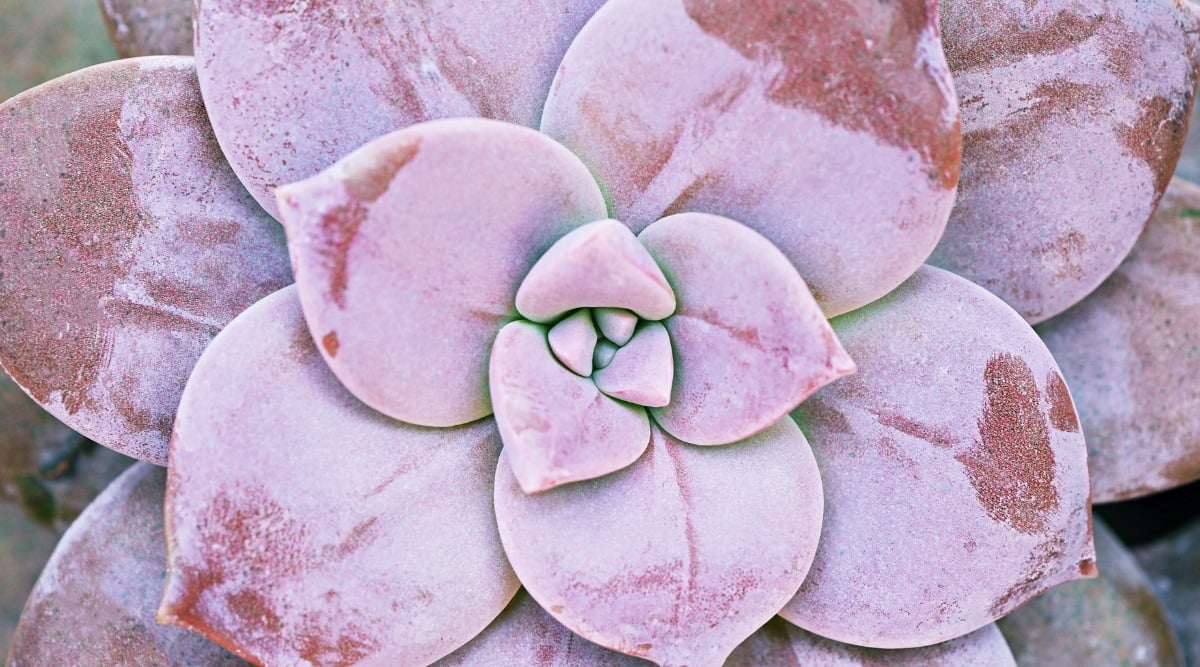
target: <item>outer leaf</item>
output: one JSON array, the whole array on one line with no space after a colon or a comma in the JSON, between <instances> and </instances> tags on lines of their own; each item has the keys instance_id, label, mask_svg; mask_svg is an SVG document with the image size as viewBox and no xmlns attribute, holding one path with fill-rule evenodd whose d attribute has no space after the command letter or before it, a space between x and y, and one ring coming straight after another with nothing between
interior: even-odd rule
<instances>
[{"instance_id":1,"label":"outer leaf","mask_svg":"<svg viewBox=\"0 0 1200 667\"><path fill-rule=\"evenodd\" d=\"M734 652L724 667L1003 667L1017 667L1004 637L993 623L968 635L923 648L899 649L875 649L843 644L804 631L777 617L753 635Z\"/></svg>"},{"instance_id":2,"label":"outer leaf","mask_svg":"<svg viewBox=\"0 0 1200 667\"><path fill-rule=\"evenodd\" d=\"M1200 352L1200 204L1200 187L1176 179L1132 253L1103 285L1082 304L1038 328L1060 365L1079 407L1080 419L1087 428L1094 500L1102 503L1156 492L1200 478Z\"/></svg>"},{"instance_id":3,"label":"outer leaf","mask_svg":"<svg viewBox=\"0 0 1200 667\"><path fill-rule=\"evenodd\" d=\"M689 213L664 218L645 229L639 237L663 269L675 290L679 310L666 322L675 356L676 374L670 405L652 412L659 424L675 437L697 445L725 444L746 438L774 424L819 387L854 370L854 363L841 347L804 282L784 255L759 233L728 219L710 215Z\"/></svg>"},{"instance_id":4,"label":"outer leaf","mask_svg":"<svg viewBox=\"0 0 1200 667\"><path fill-rule=\"evenodd\" d=\"M959 196L946 233L930 261L969 278L999 295L1032 323L1064 311L1097 287L1125 257L1167 186L1184 141L1200 55L1195 42L1200 23L1188 4L1174 0L1076 2L1072 0L947 0L942 3L941 24L963 116L963 170Z\"/></svg>"},{"instance_id":5,"label":"outer leaf","mask_svg":"<svg viewBox=\"0 0 1200 667\"><path fill-rule=\"evenodd\" d=\"M134 667L234 667L245 663L203 639L176 628L155 624L153 615L165 578L162 510L165 470L141 463L118 478L65 534L29 598L9 656L9 667L64 665L75 667L111 667L115 665Z\"/></svg>"},{"instance_id":6,"label":"outer leaf","mask_svg":"<svg viewBox=\"0 0 1200 667\"><path fill-rule=\"evenodd\" d=\"M1054 584L1095 574L1090 528L1090 506L1084 441L1054 360L1028 325L1004 303L981 288L947 272L926 267L886 299L834 321L834 328L859 365L859 373L830 385L801 405L795 415L813 442L825 486L827 511L816 562L802 590L780 615L810 631L847 643L886 648L914 647L944 641L984 626Z\"/></svg>"},{"instance_id":7,"label":"outer leaf","mask_svg":"<svg viewBox=\"0 0 1200 667\"><path fill-rule=\"evenodd\" d=\"M533 0L516 3L488 3L441 0L398 2L387 0L346 0L338 2L302 2L298 0L198 0L196 49L205 100L225 152L249 189L269 211L277 211L272 191L280 185L311 177L357 147L386 133L421 121L448 117L481 116L535 127L555 70L574 36L603 0Z\"/></svg>"},{"instance_id":8,"label":"outer leaf","mask_svg":"<svg viewBox=\"0 0 1200 667\"><path fill-rule=\"evenodd\" d=\"M1100 574L1096 580L1071 582L1048 592L1000 620L999 625L1022 666L1060 665L1067 655L1073 663L1101 667L1111 666L1178 667L1186 664L1162 605L1156 597L1149 579L1129 552L1102 523L1096 523L1095 543Z\"/></svg>"},{"instance_id":9,"label":"outer leaf","mask_svg":"<svg viewBox=\"0 0 1200 667\"><path fill-rule=\"evenodd\" d=\"M747 441L720 448L695 447L677 441L655 427L648 452L633 466L599 479L567 485L531 497L521 492L504 454L496 478L496 512L505 549L522 582L539 604L570 629L602 646L655 661L665 667L720 665L739 643L773 616L804 580L820 527L822 498L818 473L804 437L794 423L786 417L770 429Z\"/></svg>"},{"instance_id":10,"label":"outer leaf","mask_svg":"<svg viewBox=\"0 0 1200 667\"><path fill-rule=\"evenodd\" d=\"M594 170L613 203L613 215L639 231L663 215L696 210L737 219L767 236L797 266L828 316L870 303L895 287L919 267L937 242L949 214L958 177L960 145L956 104L937 32L935 12L926 0L862 4L847 0L612 0L595 15L572 45L555 80L542 121L542 129L574 150Z\"/></svg>"},{"instance_id":11,"label":"outer leaf","mask_svg":"<svg viewBox=\"0 0 1200 667\"><path fill-rule=\"evenodd\" d=\"M1189 525L1154 543L1137 549L1135 554L1141 565L1149 575L1168 612L1169 618L1182 644L1185 665L1193 665L1200 661L1200 570L1196 567L1200 554L1200 521L1193 521Z\"/></svg>"},{"instance_id":12,"label":"outer leaf","mask_svg":"<svg viewBox=\"0 0 1200 667\"><path fill-rule=\"evenodd\" d=\"M270 665L323 664L387 665L426 664L451 652L485 628L507 604L519 586L504 557L493 519L491 493L500 442L490 420L454 429L424 429L392 421L358 403L325 367L304 326L295 288L287 288L254 305L217 338L198 365L183 396L172 451L166 514L170 575L159 618L198 631L245 657Z\"/></svg>"},{"instance_id":13,"label":"outer leaf","mask_svg":"<svg viewBox=\"0 0 1200 667\"><path fill-rule=\"evenodd\" d=\"M192 15L193 3L189 0L98 0L110 38L122 57L157 55L193 55L193 28Z\"/></svg>"},{"instance_id":14,"label":"outer leaf","mask_svg":"<svg viewBox=\"0 0 1200 667\"><path fill-rule=\"evenodd\" d=\"M69 75L0 104L0 210L7 211L0 243L0 360L15 380L51 413L85 435L120 452L162 465L166 463L166 443L181 390L197 357L220 328L247 305L291 280L279 230L242 189L220 154L201 106L191 58L166 57L119 61Z\"/></svg>"},{"instance_id":15,"label":"outer leaf","mask_svg":"<svg viewBox=\"0 0 1200 667\"><path fill-rule=\"evenodd\" d=\"M569 230L607 216L602 196L586 168L563 147L527 128L480 119L463 119L424 123L373 141L314 178L280 189L279 194L306 319L330 368L355 396L381 412L416 425L448 426L466 423L491 414L487 383L487 366L492 342L503 323L516 317L514 298L522 279L542 254Z\"/></svg>"}]
</instances>

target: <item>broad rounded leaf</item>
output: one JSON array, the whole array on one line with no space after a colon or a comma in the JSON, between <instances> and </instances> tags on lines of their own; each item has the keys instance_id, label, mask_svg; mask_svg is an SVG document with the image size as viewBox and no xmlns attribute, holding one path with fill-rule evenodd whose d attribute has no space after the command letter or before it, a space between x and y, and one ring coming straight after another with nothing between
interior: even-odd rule
<instances>
[{"instance_id":1,"label":"broad rounded leaf","mask_svg":"<svg viewBox=\"0 0 1200 667\"><path fill-rule=\"evenodd\" d=\"M1156 597L1150 581L1133 556L1101 522L1095 523L1095 543L1099 576L1094 580L1070 582L1041 595L998 622L1021 665L1058 665L1068 655L1072 663L1097 667L1182 667L1185 663L1161 602Z\"/></svg>"},{"instance_id":2,"label":"broad rounded leaf","mask_svg":"<svg viewBox=\"0 0 1200 667\"><path fill-rule=\"evenodd\" d=\"M645 450L650 438L649 418L644 408L626 404L602 394L591 379L579 376L563 366L555 359L546 340L546 327L524 321L509 324L500 331L492 351L489 383L496 412L495 419L512 472L526 493L543 491L562 484L598 477L626 467L638 459Z\"/></svg>"},{"instance_id":3,"label":"broad rounded leaf","mask_svg":"<svg viewBox=\"0 0 1200 667\"><path fill-rule=\"evenodd\" d=\"M1175 179L1132 253L1098 290L1074 308L1038 328L1061 367L1078 405L1080 419L1087 429L1092 486L1095 502L1108 502L1156 492L1200 478L1200 328L1200 186Z\"/></svg>"},{"instance_id":4,"label":"broad rounded leaf","mask_svg":"<svg viewBox=\"0 0 1200 667\"><path fill-rule=\"evenodd\" d=\"M844 644L809 633L777 617L753 635L736 650L724 667L1016 667L1012 652L998 628L993 624L967 635L928 647L904 649L877 649Z\"/></svg>"},{"instance_id":5,"label":"broad rounded leaf","mask_svg":"<svg viewBox=\"0 0 1200 667\"><path fill-rule=\"evenodd\" d=\"M172 418L189 371L208 342L229 320L254 301L291 281L281 231L244 191L222 157L204 114L191 57L157 57L120 61L89 68L38 87L0 105L0 210L6 211L0 242L0 361L17 382L54 415L96 442L138 458L165 466Z\"/></svg>"},{"instance_id":6,"label":"broad rounded leaf","mask_svg":"<svg viewBox=\"0 0 1200 667\"><path fill-rule=\"evenodd\" d=\"M834 320L833 327L859 366L859 373L825 387L793 413L813 443L825 487L827 511L816 561L798 596L780 614L814 633L848 643L885 648L922 646L950 639L984 626L1056 583L1094 574L1085 444L1057 367L1037 335L1010 307L978 286L942 270L925 267L893 294L870 306Z\"/></svg>"},{"instance_id":7,"label":"broad rounded leaf","mask_svg":"<svg viewBox=\"0 0 1200 667\"><path fill-rule=\"evenodd\" d=\"M956 103L938 35L933 4L922 0L868 4L839 0L610 0L585 27L567 53L546 104L541 128L576 152L593 169L613 204L613 215L638 231L664 215L692 211L720 214L746 223L773 241L799 269L828 316L848 311L888 293L918 268L937 243L950 212L958 176L960 144Z\"/></svg>"},{"instance_id":8,"label":"broad rounded leaf","mask_svg":"<svg viewBox=\"0 0 1200 667\"><path fill-rule=\"evenodd\" d=\"M1164 604L1170 620L1179 638L1187 665L1196 665L1200 659L1200 569L1196 565L1200 560L1200 520L1196 520L1177 531L1150 544L1136 549L1135 555L1144 569L1149 575L1159 596Z\"/></svg>"},{"instance_id":9,"label":"broad rounded leaf","mask_svg":"<svg viewBox=\"0 0 1200 667\"><path fill-rule=\"evenodd\" d=\"M347 0L339 2L301 2L297 0L197 0L196 50L204 96L223 149L249 189L269 211L277 211L272 191L280 185L311 177L357 147L386 133L421 121L448 117L481 116L535 127L554 73L574 35L604 0L532 0L516 3L490 3L435 0L402 3L379 0Z\"/></svg>"},{"instance_id":10,"label":"broad rounded leaf","mask_svg":"<svg viewBox=\"0 0 1200 667\"><path fill-rule=\"evenodd\" d=\"M1032 323L1064 311L1097 287L1126 256L1164 191L1183 146L1200 54L1195 42L1200 23L1189 4L1172 0L1076 2L1072 0L942 0L940 14L947 56L961 103L963 130L962 178L954 212L931 262L961 274L999 295Z\"/></svg>"},{"instance_id":11,"label":"broad rounded leaf","mask_svg":"<svg viewBox=\"0 0 1200 667\"><path fill-rule=\"evenodd\" d=\"M746 441L723 447L696 447L679 442L656 427L646 454L629 468L595 480L566 485L532 497L521 492L504 453L496 477L496 513L506 552L528 592L561 623L592 642L671 667L720 665L738 644L773 616L804 580L820 529L822 502L819 474L804 435L787 416L770 429Z\"/></svg>"},{"instance_id":12,"label":"broad rounded leaf","mask_svg":"<svg viewBox=\"0 0 1200 667\"><path fill-rule=\"evenodd\" d=\"M639 237L665 272L675 291L679 308L666 323L675 355L675 380L670 405L653 411L656 420L672 435L695 445L725 444L751 436L773 424L821 386L854 370L854 362L843 350L802 279L781 252L765 238L744 225L713 215L686 213L665 218L646 228Z\"/></svg>"},{"instance_id":13,"label":"broad rounded leaf","mask_svg":"<svg viewBox=\"0 0 1200 667\"><path fill-rule=\"evenodd\" d=\"M126 471L94 502L65 534L29 598L14 640L8 664L15 666L66 665L73 667L111 667L115 665L170 667L233 667L247 664L200 637L176 628L155 624L155 611L165 579L164 538L162 509L166 472L160 468L142 463Z\"/></svg>"},{"instance_id":14,"label":"broad rounded leaf","mask_svg":"<svg viewBox=\"0 0 1200 667\"><path fill-rule=\"evenodd\" d=\"M509 606L485 631L459 650L436 663L433 667L515 667L536 665L540 667L648 667L652 664L637 658L605 649L582 638L568 630L543 610L523 589L517 595Z\"/></svg>"},{"instance_id":15,"label":"broad rounded leaf","mask_svg":"<svg viewBox=\"0 0 1200 667\"><path fill-rule=\"evenodd\" d=\"M488 357L496 333L505 322L516 317L514 298L523 277L553 243L575 227L607 216L602 195L585 167L565 149L531 129L478 118L428 122L376 139L312 179L278 190L305 316L330 368L355 396L377 410L413 424L451 427L491 414L487 384Z\"/></svg>"},{"instance_id":16,"label":"broad rounded leaf","mask_svg":"<svg viewBox=\"0 0 1200 667\"><path fill-rule=\"evenodd\" d=\"M453 651L484 629L507 604L519 586L504 557L493 516L491 493L500 443L491 420L452 429L425 429L390 420L353 399L324 365L305 327L294 287L286 288L251 307L218 336L198 364L181 401L172 448L166 511L169 577L159 619L199 632L249 659L266 664L426 664Z\"/></svg>"},{"instance_id":17,"label":"broad rounded leaf","mask_svg":"<svg viewBox=\"0 0 1200 667\"><path fill-rule=\"evenodd\" d=\"M156 55L193 55L193 43L192 0L99 0L99 5L110 37L121 57Z\"/></svg>"}]
</instances>

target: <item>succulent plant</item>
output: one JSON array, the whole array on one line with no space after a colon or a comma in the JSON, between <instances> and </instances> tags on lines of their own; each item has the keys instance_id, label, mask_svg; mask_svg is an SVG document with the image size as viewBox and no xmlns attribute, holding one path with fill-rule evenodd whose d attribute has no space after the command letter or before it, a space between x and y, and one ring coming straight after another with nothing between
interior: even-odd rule
<instances>
[{"instance_id":1,"label":"succulent plant","mask_svg":"<svg viewBox=\"0 0 1200 667\"><path fill-rule=\"evenodd\" d=\"M1181 2L942 2L869 3L766 0L544 0L515 4L199 0L195 6L195 57L139 57L82 70L0 104L0 270L0 362L26 393L86 437L150 463L133 468L76 524L29 601L11 663L304 664L663 664L1013 664L994 621L1057 583L1095 575L1085 429L1112 405L1078 415L1064 373L1031 326L1079 302L1117 268L1161 197L1182 145L1195 84L1197 16ZM1135 273L1170 241L1145 244L1110 281ZM1165 283L1183 295L1196 264L1186 256ZM1042 331L1072 330L1071 317L1103 299L1107 287ZM1176 459L1156 457L1136 477L1149 480ZM106 593L72 607L72 595L99 587ZM150 624L156 618L213 640Z\"/></svg>"}]
</instances>

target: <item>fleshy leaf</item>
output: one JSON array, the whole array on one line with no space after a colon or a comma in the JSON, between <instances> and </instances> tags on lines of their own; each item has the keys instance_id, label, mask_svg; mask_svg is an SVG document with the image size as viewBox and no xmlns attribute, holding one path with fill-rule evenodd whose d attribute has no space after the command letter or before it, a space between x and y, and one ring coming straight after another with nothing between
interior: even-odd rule
<instances>
[{"instance_id":1,"label":"fleshy leaf","mask_svg":"<svg viewBox=\"0 0 1200 667\"><path fill-rule=\"evenodd\" d=\"M1169 618L1181 641L1186 665L1195 665L1200 659L1200 568L1195 567L1200 555L1200 520L1195 520L1186 526L1150 544L1136 549L1135 554L1141 565L1149 575L1168 613Z\"/></svg>"},{"instance_id":2,"label":"fleshy leaf","mask_svg":"<svg viewBox=\"0 0 1200 667\"><path fill-rule=\"evenodd\" d=\"M594 369L603 369L609 365L619 349L616 344L606 339L600 339L597 343L593 356L593 365Z\"/></svg>"},{"instance_id":3,"label":"fleshy leaf","mask_svg":"<svg viewBox=\"0 0 1200 667\"><path fill-rule=\"evenodd\" d=\"M110 37L121 57L157 55L193 55L193 45L192 0L100 0L99 5Z\"/></svg>"},{"instance_id":4,"label":"fleshy leaf","mask_svg":"<svg viewBox=\"0 0 1200 667\"><path fill-rule=\"evenodd\" d=\"M1101 522L1094 525L1099 577L1093 580L1070 582L1041 595L998 622L1021 665L1059 665L1067 655L1072 663L1097 667L1135 665L1150 667L1182 667L1185 663L1163 607L1156 597L1150 581L1133 556Z\"/></svg>"},{"instance_id":5,"label":"fleshy leaf","mask_svg":"<svg viewBox=\"0 0 1200 667\"><path fill-rule=\"evenodd\" d=\"M995 624L988 625L970 634L928 647L904 649L877 649L844 644L809 633L777 617L753 635L736 650L723 667L1017 667L1005 638Z\"/></svg>"},{"instance_id":6,"label":"fleshy leaf","mask_svg":"<svg viewBox=\"0 0 1200 667\"><path fill-rule=\"evenodd\" d=\"M999 295L1032 323L1064 311L1097 287L1127 255L1164 191L1183 145L1200 56L1195 43L1200 24L1189 4L1173 0L1076 2L1072 0L942 0L940 14L947 56L962 105L963 143L962 178L954 213L930 262L961 274Z\"/></svg>"},{"instance_id":7,"label":"fleshy leaf","mask_svg":"<svg viewBox=\"0 0 1200 667\"><path fill-rule=\"evenodd\" d=\"M166 510L169 576L159 619L199 632L259 664L426 664L450 653L484 629L506 606L519 586L504 556L494 522L491 493L500 443L491 419L452 429L427 429L393 421L367 408L348 393L325 366L304 324L295 288L284 289L254 305L218 336L198 364L183 395L172 446Z\"/></svg>"},{"instance_id":8,"label":"fleshy leaf","mask_svg":"<svg viewBox=\"0 0 1200 667\"><path fill-rule=\"evenodd\" d=\"M165 466L171 425L181 390L198 356L222 326L255 300L291 282L281 231L244 191L222 157L204 114L191 57L154 57L107 63L63 77L0 104L0 209L6 212L0 243L0 262L5 266L0 284L0 361L16 381L55 416L93 440L131 456Z\"/></svg>"},{"instance_id":9,"label":"fleshy leaf","mask_svg":"<svg viewBox=\"0 0 1200 667\"><path fill-rule=\"evenodd\" d=\"M953 203L961 150L956 103L937 31L935 6L923 0L866 4L840 0L659 0L610 0L582 30L566 56L547 101L541 129L571 148L593 169L613 204L613 215L638 231L664 215L692 211L724 215L747 224L769 238L797 266L828 316L852 310L890 292L922 264L939 239Z\"/></svg>"},{"instance_id":10,"label":"fleshy leaf","mask_svg":"<svg viewBox=\"0 0 1200 667\"><path fill-rule=\"evenodd\" d=\"M743 439L770 426L822 385L854 371L854 363L843 350L802 279L784 255L760 234L731 220L710 215L689 213L664 218L644 230L640 237L674 286L679 310L666 323L675 356L675 382L670 405L652 412L661 426L675 437L695 445L723 444Z\"/></svg>"},{"instance_id":11,"label":"fleshy leaf","mask_svg":"<svg viewBox=\"0 0 1200 667\"><path fill-rule=\"evenodd\" d=\"M659 407L667 405L670 400L674 373L674 366L670 338L666 328L660 322L648 322L641 326L626 344L615 352L609 364L595 373L593 378L598 389L605 394L624 401L649 407Z\"/></svg>"},{"instance_id":12,"label":"fleshy leaf","mask_svg":"<svg viewBox=\"0 0 1200 667\"><path fill-rule=\"evenodd\" d=\"M644 409L622 403L602 394L592 380L575 374L557 362L547 344L545 327L524 321L508 324L498 335L492 351L489 380L497 425L511 469L526 493L543 491L559 485L597 477L627 467L642 455L650 438L649 417Z\"/></svg>"},{"instance_id":13,"label":"fleshy leaf","mask_svg":"<svg viewBox=\"0 0 1200 667\"><path fill-rule=\"evenodd\" d=\"M1059 372L1049 352L1018 314L986 290L945 271L926 266L889 297L833 321L834 329L859 365L859 373L825 387L793 413L813 443L825 486L826 514L816 561L799 594L780 614L809 631L847 643L886 648L923 646L956 637L988 624L1054 584L1094 574L1085 443L1077 425L1065 416L1058 390Z\"/></svg>"},{"instance_id":14,"label":"fleshy leaf","mask_svg":"<svg viewBox=\"0 0 1200 667\"><path fill-rule=\"evenodd\" d=\"M432 667L512 667L537 665L543 667L651 667L652 663L630 656L608 650L581 638L568 630L538 606L523 589L491 626L469 643L437 663Z\"/></svg>"},{"instance_id":15,"label":"fleshy leaf","mask_svg":"<svg viewBox=\"0 0 1200 667\"><path fill-rule=\"evenodd\" d=\"M547 333L547 340L554 355L557 359L575 373L582 376L591 376L593 369L593 357L598 335L589 310L585 308L565 318L553 326Z\"/></svg>"},{"instance_id":16,"label":"fleshy leaf","mask_svg":"<svg viewBox=\"0 0 1200 667\"><path fill-rule=\"evenodd\" d=\"M429 119L480 116L536 127L550 83L570 42L603 0L533 0L517 3L488 3L435 0L402 3L367 0L316 3L293 0L197 0L196 50L206 103L226 155L251 192L271 212L277 211L272 191L280 185L311 177L354 149L388 132Z\"/></svg>"},{"instance_id":17,"label":"fleshy leaf","mask_svg":"<svg viewBox=\"0 0 1200 667\"><path fill-rule=\"evenodd\" d=\"M355 396L377 410L412 424L452 427L491 414L487 384L488 355L497 330L515 316L514 298L522 279L549 247L571 229L607 216L602 195L585 167L560 145L530 129L483 119L462 119L423 123L375 140L313 178L278 190L301 300L310 329L331 369Z\"/></svg>"},{"instance_id":18,"label":"fleshy leaf","mask_svg":"<svg viewBox=\"0 0 1200 667\"><path fill-rule=\"evenodd\" d=\"M773 616L805 578L820 528L822 508L821 481L808 444L794 422L786 416L771 428L749 440L721 448L696 447L677 441L655 426L648 452L631 467L601 478L569 485L531 496L522 492L503 453L496 477L496 513L505 549L523 584L540 605L571 630L602 646L655 661L664 667L720 665L736 646Z\"/></svg>"},{"instance_id":19,"label":"fleshy leaf","mask_svg":"<svg viewBox=\"0 0 1200 667\"><path fill-rule=\"evenodd\" d=\"M536 263L522 282L516 297L516 308L522 316L535 322L548 322L575 308L625 308L649 320L661 320L675 311L675 297L662 272L627 226L614 220L601 220L579 227L556 242ZM597 319L602 331L606 325L598 312Z\"/></svg>"},{"instance_id":20,"label":"fleshy leaf","mask_svg":"<svg viewBox=\"0 0 1200 667\"><path fill-rule=\"evenodd\" d=\"M637 314L620 308L596 308L595 317L598 327L605 338L620 346L627 344L633 336L639 321ZM676 306L672 292L671 311L673 312ZM667 283L664 276L663 283Z\"/></svg>"},{"instance_id":21,"label":"fleshy leaf","mask_svg":"<svg viewBox=\"0 0 1200 667\"><path fill-rule=\"evenodd\" d=\"M1200 320L1200 186L1176 179L1131 254L1098 290L1074 308L1039 327L1039 331L1060 364L1087 431L1092 488L1095 502L1108 502L1156 492L1200 478Z\"/></svg>"},{"instance_id":22,"label":"fleshy leaf","mask_svg":"<svg viewBox=\"0 0 1200 667\"><path fill-rule=\"evenodd\" d=\"M8 659L11 666L66 665L73 667L111 667L115 665L154 665L164 667L233 667L247 664L207 641L177 628L155 624L154 615L165 577L164 540L162 509L166 472L162 469L145 463L136 465L116 480L80 517L65 534L29 598Z\"/></svg>"}]
</instances>

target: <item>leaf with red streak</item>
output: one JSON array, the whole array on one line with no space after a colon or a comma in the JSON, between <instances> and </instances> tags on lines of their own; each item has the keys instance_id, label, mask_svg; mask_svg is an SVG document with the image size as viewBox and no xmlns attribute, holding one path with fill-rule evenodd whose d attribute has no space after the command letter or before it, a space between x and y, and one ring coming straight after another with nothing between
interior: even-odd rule
<instances>
[{"instance_id":1,"label":"leaf with red streak","mask_svg":"<svg viewBox=\"0 0 1200 667\"><path fill-rule=\"evenodd\" d=\"M166 464L167 441L181 390L198 356L214 335L247 305L292 281L281 232L240 185L223 158L206 119L191 57L157 57L118 61L77 72L34 89L0 105L0 209L6 212L0 236L0 361L16 381L55 416L98 443L161 466Z\"/></svg>"},{"instance_id":2,"label":"leaf with red streak","mask_svg":"<svg viewBox=\"0 0 1200 667\"><path fill-rule=\"evenodd\" d=\"M1094 290L1128 253L1164 191L1182 149L1200 57L1195 38L1200 22L1190 4L1172 0L1075 2L1071 0L944 0L940 6L943 37L962 111L963 135L962 178L953 214L931 262L965 276L999 295L1031 322L1040 322L1064 310Z\"/></svg>"},{"instance_id":3,"label":"leaf with red streak","mask_svg":"<svg viewBox=\"0 0 1200 667\"><path fill-rule=\"evenodd\" d=\"M528 0L517 3L489 3L440 0L397 2L386 0L198 0L195 50L205 99L221 144L248 188L269 211L277 211L272 191L280 185L311 177L352 150L381 135L423 121L442 118L480 116L535 127L553 77L570 42L603 0Z\"/></svg>"},{"instance_id":4,"label":"leaf with red streak","mask_svg":"<svg viewBox=\"0 0 1200 667\"><path fill-rule=\"evenodd\" d=\"M169 576L160 615L163 621L195 630L249 659L266 664L426 664L450 653L482 631L505 607L519 586L504 556L494 519L491 492L501 443L491 420L451 429L426 429L392 421L355 400L326 368L304 324L295 288L286 288L253 306L218 336L198 364L183 395L172 446L166 512Z\"/></svg>"},{"instance_id":5,"label":"leaf with red streak","mask_svg":"<svg viewBox=\"0 0 1200 667\"><path fill-rule=\"evenodd\" d=\"M738 644L769 620L792 595L805 577L820 529L822 506L821 479L804 436L788 417L751 439L724 447L697 447L680 442L655 427L647 453L630 467L599 479L566 485L531 497L522 492L503 454L496 477L496 513L505 550L527 591L556 619L580 635L607 648L650 659L665 667L720 665Z\"/></svg>"},{"instance_id":6,"label":"leaf with red streak","mask_svg":"<svg viewBox=\"0 0 1200 667\"><path fill-rule=\"evenodd\" d=\"M1060 364L1079 409L1079 418L1087 432L1094 501L1114 501L1165 490L1200 478L1200 328L1200 186L1176 179L1131 254L1098 290L1074 308L1039 327L1039 331Z\"/></svg>"},{"instance_id":7,"label":"leaf with red streak","mask_svg":"<svg viewBox=\"0 0 1200 667\"><path fill-rule=\"evenodd\" d=\"M859 373L823 388L793 413L813 443L825 486L827 511L816 561L800 593L780 614L809 631L848 643L885 648L922 646L950 639L984 626L1056 583L1094 574L1086 452L1083 437L1074 421L1065 419L1054 381L1059 372L1049 352L1020 316L988 291L945 271L926 266L894 293L871 306L833 320L834 329L859 366Z\"/></svg>"},{"instance_id":8,"label":"leaf with red streak","mask_svg":"<svg viewBox=\"0 0 1200 667\"><path fill-rule=\"evenodd\" d=\"M157 55L193 55L193 43L192 0L98 0L109 36L121 57Z\"/></svg>"},{"instance_id":9,"label":"leaf with red streak","mask_svg":"<svg viewBox=\"0 0 1200 667\"><path fill-rule=\"evenodd\" d=\"M854 370L854 363L841 346L803 280L783 254L761 235L735 221L707 214L686 213L664 218L647 227L639 237L665 272L675 291L679 309L666 322L676 362L671 400L668 406L651 411L660 425L673 436L693 444L710 445L724 444L744 439L772 425L818 388Z\"/></svg>"},{"instance_id":10,"label":"leaf with red streak","mask_svg":"<svg viewBox=\"0 0 1200 667\"><path fill-rule=\"evenodd\" d=\"M534 130L490 120L462 119L423 123L372 141L314 178L278 190L305 316L329 367L356 397L383 413L414 424L439 427L463 424L491 414L487 383L487 366L492 343L501 325L517 317L514 302L519 284L541 255L564 234L583 224L607 217L603 196L586 168L564 148Z\"/></svg>"},{"instance_id":11,"label":"leaf with red streak","mask_svg":"<svg viewBox=\"0 0 1200 667\"><path fill-rule=\"evenodd\" d=\"M918 268L938 242L953 203L961 150L955 101L931 3L921 0L859 4L846 0L610 0L584 28L566 55L547 102L541 128L576 152L593 169L613 203L613 215L638 231L664 215L691 211L718 214L738 220L764 234L797 266L828 316L852 310L888 293Z\"/></svg>"},{"instance_id":12,"label":"leaf with red streak","mask_svg":"<svg viewBox=\"0 0 1200 667\"><path fill-rule=\"evenodd\" d=\"M207 641L177 628L155 624L155 611L166 575L162 509L166 472L160 468L143 463L135 466L118 478L80 517L65 534L29 598L14 640L8 664L17 667L44 665L69 665L73 667L110 667L116 665L171 667L233 667L247 664Z\"/></svg>"},{"instance_id":13,"label":"leaf with red streak","mask_svg":"<svg viewBox=\"0 0 1200 667\"><path fill-rule=\"evenodd\" d=\"M724 667L994 667L1017 667L1004 636L993 623L970 634L928 647L904 649L877 649L844 644L809 633L777 617L753 635L736 650Z\"/></svg>"}]
</instances>

